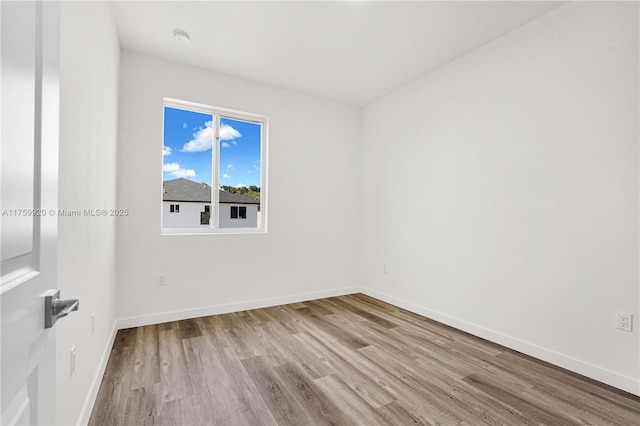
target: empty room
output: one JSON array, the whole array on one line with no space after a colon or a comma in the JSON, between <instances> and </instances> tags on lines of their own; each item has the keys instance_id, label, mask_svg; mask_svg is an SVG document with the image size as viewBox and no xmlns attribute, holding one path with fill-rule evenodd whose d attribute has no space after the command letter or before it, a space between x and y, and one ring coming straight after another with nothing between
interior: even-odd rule
<instances>
[{"instance_id":1,"label":"empty room","mask_svg":"<svg viewBox=\"0 0 640 426\"><path fill-rule=\"evenodd\" d=\"M640 3L631 1L1 1L1 64L1 389L2 425L384 425L530 425L640 425Z\"/></svg>"}]
</instances>

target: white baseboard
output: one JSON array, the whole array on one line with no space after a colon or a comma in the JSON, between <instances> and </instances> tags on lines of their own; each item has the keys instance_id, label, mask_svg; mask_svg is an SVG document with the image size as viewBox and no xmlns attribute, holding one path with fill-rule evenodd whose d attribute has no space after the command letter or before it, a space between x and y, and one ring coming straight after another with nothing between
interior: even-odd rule
<instances>
[{"instance_id":1,"label":"white baseboard","mask_svg":"<svg viewBox=\"0 0 640 426\"><path fill-rule=\"evenodd\" d=\"M96 372L93 379L88 393L76 423L78 425L87 425L91 415L106 368L115 339L117 332L116 322L115 321L111 331L111 335L106 344Z\"/></svg>"},{"instance_id":2,"label":"white baseboard","mask_svg":"<svg viewBox=\"0 0 640 426\"><path fill-rule=\"evenodd\" d=\"M465 321L415 304L378 291L363 287L361 292L375 298L450 326L533 357L550 363L595 380L636 395L640 396L640 383L638 379L620 374L585 362L557 352L482 327Z\"/></svg>"},{"instance_id":3,"label":"white baseboard","mask_svg":"<svg viewBox=\"0 0 640 426\"><path fill-rule=\"evenodd\" d=\"M295 295L255 300L196 308L121 319L116 322L117 329L122 329L141 326L213 315L263 308L285 304L294 303L323 298L363 292L363 288L355 286L322 291L303 293Z\"/></svg>"}]
</instances>

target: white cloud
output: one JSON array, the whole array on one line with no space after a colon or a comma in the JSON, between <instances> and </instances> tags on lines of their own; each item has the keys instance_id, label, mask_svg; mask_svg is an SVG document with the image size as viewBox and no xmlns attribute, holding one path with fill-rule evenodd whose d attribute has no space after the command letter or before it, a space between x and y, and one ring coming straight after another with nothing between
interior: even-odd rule
<instances>
[{"instance_id":1,"label":"white cloud","mask_svg":"<svg viewBox=\"0 0 640 426\"><path fill-rule=\"evenodd\" d=\"M242 183L239 183L235 186L238 188L247 187L246 185Z\"/></svg>"},{"instance_id":2,"label":"white cloud","mask_svg":"<svg viewBox=\"0 0 640 426\"><path fill-rule=\"evenodd\" d=\"M167 146L163 146L163 157L171 155L172 151L172 148Z\"/></svg>"},{"instance_id":3,"label":"white cloud","mask_svg":"<svg viewBox=\"0 0 640 426\"><path fill-rule=\"evenodd\" d=\"M182 129L187 129L188 127L187 123L185 122L184 122L182 127L184 128Z\"/></svg>"},{"instance_id":4,"label":"white cloud","mask_svg":"<svg viewBox=\"0 0 640 426\"><path fill-rule=\"evenodd\" d=\"M240 132L231 126L225 123L222 123L220 127L220 140L225 141L233 141L233 140L241 137L242 136ZM234 145L236 144L234 141Z\"/></svg>"},{"instance_id":5,"label":"white cloud","mask_svg":"<svg viewBox=\"0 0 640 426\"><path fill-rule=\"evenodd\" d=\"M168 173L172 176L176 178L192 178L196 176L195 170L191 169L185 169L181 167L179 163L163 163L163 172Z\"/></svg>"},{"instance_id":6,"label":"white cloud","mask_svg":"<svg viewBox=\"0 0 640 426\"><path fill-rule=\"evenodd\" d=\"M193 139L188 142L183 146L182 151L185 152L199 152L206 151L212 148L213 136L212 121L208 121L205 123L205 127L199 127L193 135Z\"/></svg>"},{"instance_id":7,"label":"white cloud","mask_svg":"<svg viewBox=\"0 0 640 426\"><path fill-rule=\"evenodd\" d=\"M232 164L228 164L227 167L229 169L235 169L235 166Z\"/></svg>"},{"instance_id":8,"label":"white cloud","mask_svg":"<svg viewBox=\"0 0 640 426\"><path fill-rule=\"evenodd\" d=\"M260 167L256 165L253 165L253 168L259 171L260 169Z\"/></svg>"},{"instance_id":9,"label":"white cloud","mask_svg":"<svg viewBox=\"0 0 640 426\"><path fill-rule=\"evenodd\" d=\"M185 152L199 152L206 151L212 148L213 138L213 130L212 121L207 121L204 127L194 128L193 138L183 146L182 151ZM230 144L237 145L237 141L233 140L242 136L240 132L231 126L223 123L220 127L220 140L222 141L221 146L223 148L229 148Z\"/></svg>"},{"instance_id":10,"label":"white cloud","mask_svg":"<svg viewBox=\"0 0 640 426\"><path fill-rule=\"evenodd\" d=\"M226 179L231 178L231 176L225 173L222 177Z\"/></svg>"},{"instance_id":11,"label":"white cloud","mask_svg":"<svg viewBox=\"0 0 640 426\"><path fill-rule=\"evenodd\" d=\"M163 172L165 172L170 173L180 169L181 168L179 164L180 163L164 163L163 166Z\"/></svg>"}]
</instances>

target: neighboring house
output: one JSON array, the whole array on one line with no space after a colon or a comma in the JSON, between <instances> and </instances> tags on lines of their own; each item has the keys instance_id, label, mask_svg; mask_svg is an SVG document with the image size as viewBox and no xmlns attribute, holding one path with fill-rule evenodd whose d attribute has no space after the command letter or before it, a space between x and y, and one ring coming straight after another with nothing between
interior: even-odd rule
<instances>
[{"instance_id":1,"label":"neighboring house","mask_svg":"<svg viewBox=\"0 0 640 426\"><path fill-rule=\"evenodd\" d=\"M211 186L205 183L200 183L183 178L163 181L163 199L162 224L163 228L209 228L213 219L213 209L211 203ZM259 223L259 202L245 197L219 190L219 228L257 228Z\"/></svg>"}]
</instances>

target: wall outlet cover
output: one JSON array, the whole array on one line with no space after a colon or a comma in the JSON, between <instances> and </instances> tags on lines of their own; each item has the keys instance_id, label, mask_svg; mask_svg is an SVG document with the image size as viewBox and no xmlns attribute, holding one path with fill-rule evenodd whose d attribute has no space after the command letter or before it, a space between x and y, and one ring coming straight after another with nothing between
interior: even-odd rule
<instances>
[{"instance_id":1,"label":"wall outlet cover","mask_svg":"<svg viewBox=\"0 0 640 426\"><path fill-rule=\"evenodd\" d=\"M167 284L167 275L162 273L158 275L158 280L157 285L160 286L166 286Z\"/></svg>"},{"instance_id":2,"label":"wall outlet cover","mask_svg":"<svg viewBox=\"0 0 640 426\"><path fill-rule=\"evenodd\" d=\"M620 312L616 312L616 328L625 331L630 332L632 331L632 327L633 315L628 313Z\"/></svg>"}]
</instances>

